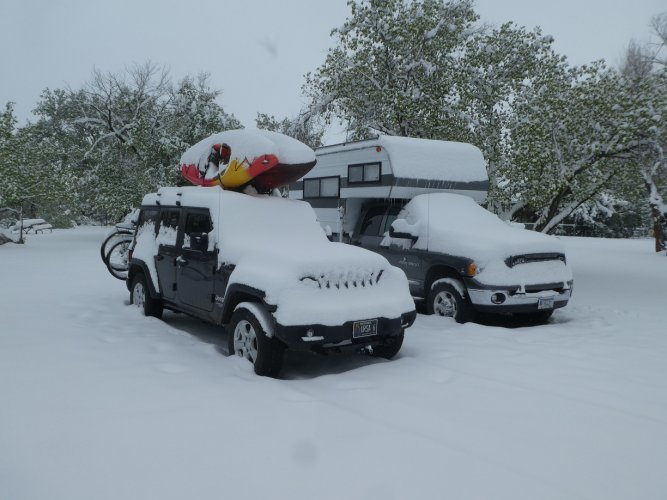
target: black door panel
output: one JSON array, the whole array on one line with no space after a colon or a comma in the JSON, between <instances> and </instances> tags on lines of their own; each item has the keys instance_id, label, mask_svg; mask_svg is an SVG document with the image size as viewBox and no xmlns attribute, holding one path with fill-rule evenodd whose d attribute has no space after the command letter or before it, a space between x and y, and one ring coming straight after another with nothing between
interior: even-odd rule
<instances>
[{"instance_id":1,"label":"black door panel","mask_svg":"<svg viewBox=\"0 0 667 500\"><path fill-rule=\"evenodd\" d=\"M215 269L217 265L217 255L212 252L200 252L183 248L180 254L176 261L176 272L178 287L178 298L180 302L186 305L207 311L212 311L214 302L213 297L214 289Z\"/></svg>"},{"instance_id":2,"label":"black door panel","mask_svg":"<svg viewBox=\"0 0 667 500\"><path fill-rule=\"evenodd\" d=\"M213 227L208 209L187 208L184 212L181 235L179 237L180 247L175 262L176 267L177 301L186 308L209 312L213 311L215 283L220 275L216 273L218 258L216 251L202 251L190 248L191 234L197 234L208 233Z\"/></svg>"}]
</instances>

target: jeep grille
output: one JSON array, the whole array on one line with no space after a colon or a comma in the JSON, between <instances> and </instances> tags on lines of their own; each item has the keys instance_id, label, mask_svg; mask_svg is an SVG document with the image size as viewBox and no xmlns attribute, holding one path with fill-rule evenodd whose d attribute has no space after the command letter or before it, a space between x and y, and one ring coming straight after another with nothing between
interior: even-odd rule
<instances>
[{"instance_id":1,"label":"jeep grille","mask_svg":"<svg viewBox=\"0 0 667 500\"><path fill-rule=\"evenodd\" d=\"M367 273L324 273L317 276L310 275L301 278L300 281L306 283L312 283L321 289L346 289L368 287L372 287L378 284L384 271L380 270Z\"/></svg>"}]
</instances>

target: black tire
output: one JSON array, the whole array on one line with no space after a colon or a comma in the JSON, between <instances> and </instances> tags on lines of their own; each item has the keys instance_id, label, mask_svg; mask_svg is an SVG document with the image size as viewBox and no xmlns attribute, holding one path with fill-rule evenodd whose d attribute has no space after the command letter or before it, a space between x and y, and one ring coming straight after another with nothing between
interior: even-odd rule
<instances>
[{"instance_id":1,"label":"black tire","mask_svg":"<svg viewBox=\"0 0 667 500\"><path fill-rule=\"evenodd\" d=\"M163 304L161 300L151 298L145 275L142 273L137 273L133 278L130 290L130 302L141 309L145 316L160 318L163 312Z\"/></svg>"},{"instance_id":2,"label":"black tire","mask_svg":"<svg viewBox=\"0 0 667 500\"><path fill-rule=\"evenodd\" d=\"M526 313L517 314L522 320L530 324L535 325L540 325L548 323L554 311L553 309L549 310L544 310Z\"/></svg>"},{"instance_id":3,"label":"black tire","mask_svg":"<svg viewBox=\"0 0 667 500\"><path fill-rule=\"evenodd\" d=\"M404 340L404 330L397 336L387 338L387 343L375 346L374 346L372 351L371 356L384 358L388 360L394 358L401 348Z\"/></svg>"},{"instance_id":4,"label":"black tire","mask_svg":"<svg viewBox=\"0 0 667 500\"><path fill-rule=\"evenodd\" d=\"M119 280L127 280L129 265L128 253L132 240L128 239L122 239L113 244L110 248L106 256L106 262L107 268L112 275Z\"/></svg>"},{"instance_id":5,"label":"black tire","mask_svg":"<svg viewBox=\"0 0 667 500\"><path fill-rule=\"evenodd\" d=\"M426 305L427 313L448 317L453 317L457 323L465 323L472 320L474 316L474 311L468 298L461 295L458 289L450 283L444 282L434 284L429 292ZM461 289L465 289L463 283L460 282Z\"/></svg>"},{"instance_id":6,"label":"black tire","mask_svg":"<svg viewBox=\"0 0 667 500\"><path fill-rule=\"evenodd\" d=\"M228 329L229 352L247 359L253 364L255 373L261 376L276 377L281 370L284 356L285 346L281 341L274 337L269 337L262 324L253 311L242 306L234 310ZM261 304L253 304L262 311L266 312ZM268 318L268 312L264 318Z\"/></svg>"}]
</instances>

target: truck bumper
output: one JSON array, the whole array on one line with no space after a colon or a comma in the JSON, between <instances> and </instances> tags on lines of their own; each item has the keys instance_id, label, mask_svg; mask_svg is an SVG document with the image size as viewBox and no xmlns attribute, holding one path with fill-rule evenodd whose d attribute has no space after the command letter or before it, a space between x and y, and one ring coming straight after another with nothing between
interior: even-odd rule
<instances>
[{"instance_id":1,"label":"truck bumper","mask_svg":"<svg viewBox=\"0 0 667 500\"><path fill-rule=\"evenodd\" d=\"M467 289L473 308L479 312L492 313L524 313L555 309L566 306L571 296L572 290L572 281L560 287L537 286L531 287L527 286L525 290L519 287L493 287L475 288L474 284L470 284ZM541 289L536 291L529 290Z\"/></svg>"}]
</instances>

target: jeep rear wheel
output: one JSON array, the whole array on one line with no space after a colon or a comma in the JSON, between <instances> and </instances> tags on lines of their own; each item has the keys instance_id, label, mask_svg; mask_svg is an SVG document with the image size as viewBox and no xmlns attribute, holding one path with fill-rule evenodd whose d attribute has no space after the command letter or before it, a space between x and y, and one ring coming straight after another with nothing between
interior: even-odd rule
<instances>
[{"instance_id":1,"label":"jeep rear wheel","mask_svg":"<svg viewBox=\"0 0 667 500\"><path fill-rule=\"evenodd\" d=\"M132 281L131 289L130 302L139 308L143 312L145 316L150 316L160 318L163 311L163 306L161 300L154 299L150 296L150 292L148 288L146 279L143 273L137 273Z\"/></svg>"},{"instance_id":2,"label":"jeep rear wheel","mask_svg":"<svg viewBox=\"0 0 667 500\"><path fill-rule=\"evenodd\" d=\"M474 312L468 299L459 291L459 287L444 281L440 281L433 285L427 299L427 313L447 317L452 317L459 323L464 323L472 320ZM460 288L464 290L464 283L456 282L460 284Z\"/></svg>"},{"instance_id":3,"label":"jeep rear wheel","mask_svg":"<svg viewBox=\"0 0 667 500\"><path fill-rule=\"evenodd\" d=\"M263 306L254 302L247 306L240 304L233 314L229 326L229 353L245 358L253 364L255 374L274 377L279 373L282 367L285 345L267 332L268 326L267 321L270 317Z\"/></svg>"}]
</instances>

